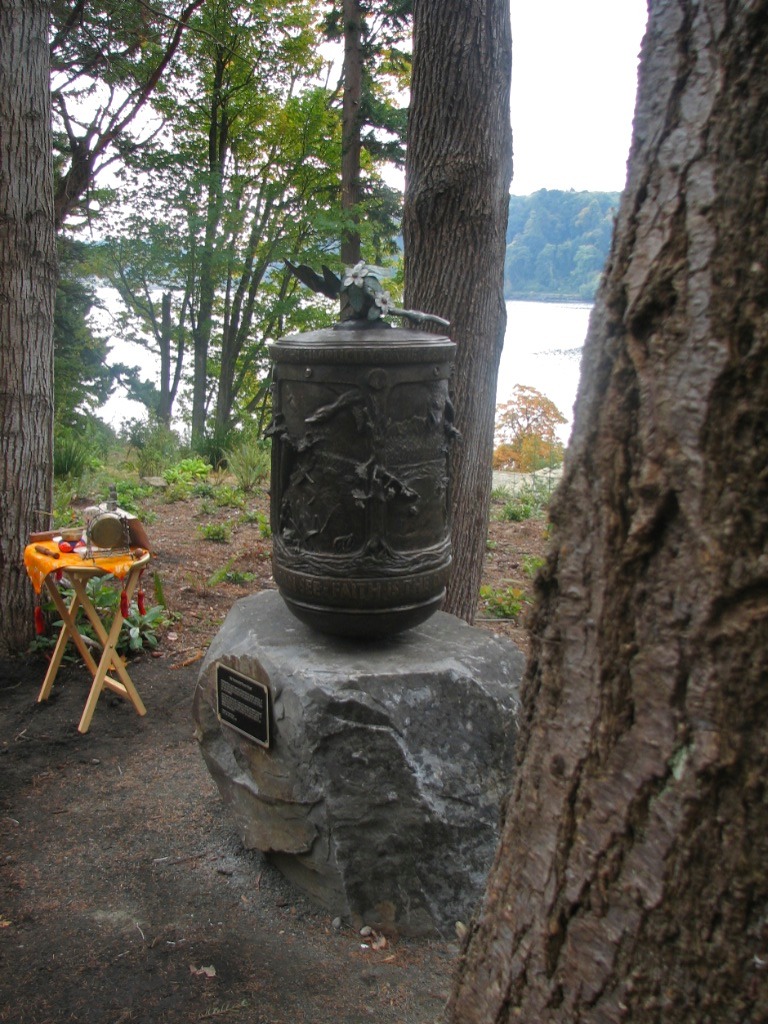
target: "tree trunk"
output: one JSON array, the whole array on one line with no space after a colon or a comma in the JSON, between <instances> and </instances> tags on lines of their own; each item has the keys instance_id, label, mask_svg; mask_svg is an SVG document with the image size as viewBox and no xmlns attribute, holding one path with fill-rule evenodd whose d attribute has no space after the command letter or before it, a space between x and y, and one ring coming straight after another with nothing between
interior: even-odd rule
<instances>
[{"instance_id":1,"label":"tree trunk","mask_svg":"<svg viewBox=\"0 0 768 1024\"><path fill-rule=\"evenodd\" d=\"M453 1022L734 1022L768 1020L768 495L768 1L670 0L653 4L642 57L633 146L611 256L592 316L564 479L552 510L553 536L532 625L533 651L524 686L524 736L499 850L479 917L473 925L452 999Z\"/></svg>"},{"instance_id":2,"label":"tree trunk","mask_svg":"<svg viewBox=\"0 0 768 1024\"><path fill-rule=\"evenodd\" d=\"M208 358L213 326L213 313L216 295L216 240L222 216L224 167L229 151L229 116L224 79L226 68L225 47L217 47L214 59L212 92L209 101L208 146L207 166L208 178L206 189L206 223L199 270L199 306L197 319L192 331L193 341L193 375L191 429L191 437L193 448L201 442L205 433L209 378Z\"/></svg>"},{"instance_id":3,"label":"tree trunk","mask_svg":"<svg viewBox=\"0 0 768 1024\"><path fill-rule=\"evenodd\" d=\"M157 414L159 421L169 428L171 424L173 400L175 396L175 389L172 390L171 372L172 368L172 355L173 333L171 314L171 301L172 297L170 292L163 292L161 298L161 320L158 340L160 353L160 383Z\"/></svg>"},{"instance_id":4,"label":"tree trunk","mask_svg":"<svg viewBox=\"0 0 768 1024\"><path fill-rule=\"evenodd\" d=\"M405 306L445 317L451 321L450 334L458 347L453 391L461 440L454 448L452 460L453 571L444 609L472 622L475 614L486 543L492 468L493 434L497 374L506 321L503 287L505 240L511 173L511 132L509 118L511 39L508 3L504 0L416 0L414 7L414 50L403 229L405 248Z\"/></svg>"},{"instance_id":5,"label":"tree trunk","mask_svg":"<svg viewBox=\"0 0 768 1024\"><path fill-rule=\"evenodd\" d=\"M342 131L341 184L341 210L351 220L342 233L340 254L343 265L353 266L361 259L361 242L359 230L354 226L360 202L361 143L362 60L362 24L363 16L359 0L343 0L344 43Z\"/></svg>"},{"instance_id":6,"label":"tree trunk","mask_svg":"<svg viewBox=\"0 0 768 1024\"><path fill-rule=\"evenodd\" d=\"M0 439L3 443L0 464L0 653L23 651L32 636L34 594L25 573L22 556L29 532L49 523L44 514L52 504L53 331L56 278L56 253L53 220L53 180L49 86L48 5L42 0L4 0L0 7Z\"/></svg>"}]
</instances>

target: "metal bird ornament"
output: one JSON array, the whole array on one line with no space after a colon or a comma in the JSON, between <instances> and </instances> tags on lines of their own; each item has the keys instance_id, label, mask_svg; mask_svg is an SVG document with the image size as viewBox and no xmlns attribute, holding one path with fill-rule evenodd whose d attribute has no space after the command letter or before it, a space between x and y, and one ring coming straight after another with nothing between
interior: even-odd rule
<instances>
[{"instance_id":1,"label":"metal bird ornament","mask_svg":"<svg viewBox=\"0 0 768 1024\"><path fill-rule=\"evenodd\" d=\"M322 265L322 277L307 265L294 265L285 260L287 268L300 281L312 290L331 298L341 297L347 304L352 313L343 326L382 326L379 322L383 316L392 315L417 323L434 323L445 328L450 326L449 321L437 316L413 310L402 309L391 305L389 293L383 287L382 280L391 275L387 270L361 261L351 268L346 268L344 275L341 279L326 266Z\"/></svg>"}]
</instances>

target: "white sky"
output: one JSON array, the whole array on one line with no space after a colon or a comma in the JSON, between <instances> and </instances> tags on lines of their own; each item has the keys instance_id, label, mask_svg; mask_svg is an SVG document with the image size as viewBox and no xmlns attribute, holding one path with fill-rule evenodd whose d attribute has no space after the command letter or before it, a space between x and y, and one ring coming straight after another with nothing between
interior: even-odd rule
<instances>
[{"instance_id":1,"label":"white sky","mask_svg":"<svg viewBox=\"0 0 768 1024\"><path fill-rule=\"evenodd\" d=\"M646 0L511 0L513 47L512 90L512 116L514 160L513 194L526 195L542 188L567 190L620 191L624 188L637 81L637 60L647 18Z\"/></svg>"}]
</instances>

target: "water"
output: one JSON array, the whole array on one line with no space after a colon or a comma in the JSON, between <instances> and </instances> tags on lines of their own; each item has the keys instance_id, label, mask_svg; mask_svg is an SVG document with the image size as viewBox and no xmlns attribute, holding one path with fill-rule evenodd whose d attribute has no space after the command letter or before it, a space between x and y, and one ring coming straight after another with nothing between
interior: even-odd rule
<instances>
[{"instance_id":1,"label":"water","mask_svg":"<svg viewBox=\"0 0 768 1024\"><path fill-rule=\"evenodd\" d=\"M507 307L507 326L500 364L497 391L497 404L508 401L516 384L533 387L554 402L568 422L557 430L562 441L567 441L571 430L573 406L578 385L582 347L585 340L592 304L509 301Z\"/></svg>"},{"instance_id":2,"label":"water","mask_svg":"<svg viewBox=\"0 0 768 1024\"><path fill-rule=\"evenodd\" d=\"M497 391L497 405L508 400L516 383L534 388L553 401L568 422L557 430L562 441L567 442L571 430L572 410L578 384L581 350L586 334L591 304L516 301L506 303L508 319L504 346L500 363ZM139 403L127 400L121 389L99 412L102 417L116 426L129 417L143 418L145 410ZM145 367L142 376L156 376L153 357L148 356L147 350L114 338L112 359Z\"/></svg>"}]
</instances>

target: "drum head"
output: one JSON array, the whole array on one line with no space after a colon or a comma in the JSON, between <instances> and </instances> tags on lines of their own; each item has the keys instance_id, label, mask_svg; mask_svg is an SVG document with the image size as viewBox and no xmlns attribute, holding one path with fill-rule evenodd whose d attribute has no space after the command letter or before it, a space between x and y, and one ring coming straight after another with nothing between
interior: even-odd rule
<instances>
[{"instance_id":1,"label":"drum head","mask_svg":"<svg viewBox=\"0 0 768 1024\"><path fill-rule=\"evenodd\" d=\"M90 535L92 543L96 546L103 549L113 549L126 546L126 533L122 518L114 513L110 512L104 512L94 518L90 526Z\"/></svg>"}]
</instances>

